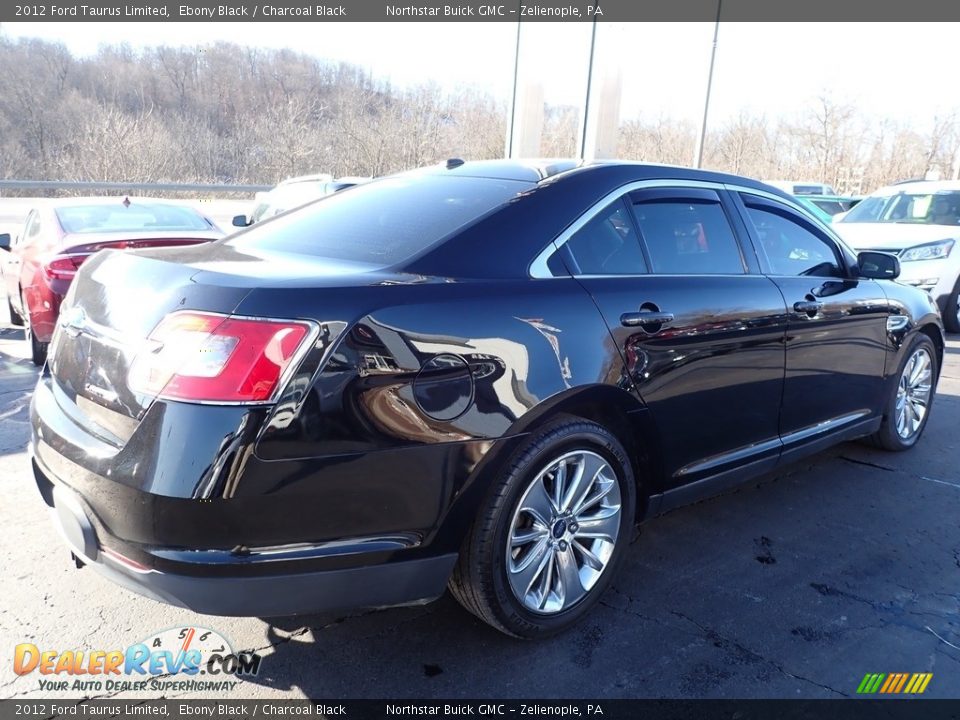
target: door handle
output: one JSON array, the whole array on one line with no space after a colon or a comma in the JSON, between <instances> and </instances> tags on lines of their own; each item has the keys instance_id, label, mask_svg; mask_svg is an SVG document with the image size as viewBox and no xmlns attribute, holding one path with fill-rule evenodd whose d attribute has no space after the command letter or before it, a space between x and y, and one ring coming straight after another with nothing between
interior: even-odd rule
<instances>
[{"instance_id":1,"label":"door handle","mask_svg":"<svg viewBox=\"0 0 960 720\"><path fill-rule=\"evenodd\" d=\"M631 312L622 314L620 318L621 325L628 327L632 327L652 325L660 325L661 328L670 324L674 321L675 317L673 313L656 311L642 310L638 312ZM657 332L660 328L657 328Z\"/></svg>"},{"instance_id":2,"label":"door handle","mask_svg":"<svg viewBox=\"0 0 960 720\"><path fill-rule=\"evenodd\" d=\"M816 301L806 300L795 302L793 306L795 312L807 314L808 316L812 317L819 313L823 306L822 302Z\"/></svg>"}]
</instances>

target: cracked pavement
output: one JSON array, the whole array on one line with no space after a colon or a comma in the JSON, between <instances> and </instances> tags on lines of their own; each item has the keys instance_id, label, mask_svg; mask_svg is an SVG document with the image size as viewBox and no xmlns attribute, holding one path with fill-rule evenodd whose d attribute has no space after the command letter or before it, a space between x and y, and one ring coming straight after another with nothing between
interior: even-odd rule
<instances>
[{"instance_id":1,"label":"cracked pavement","mask_svg":"<svg viewBox=\"0 0 960 720\"><path fill-rule=\"evenodd\" d=\"M925 438L909 453L893 455L852 443L842 445L720 497L672 513L647 524L629 550L623 571L590 616L570 633L546 641L524 642L504 637L458 607L449 596L427 606L333 616L274 619L207 617L135 596L87 570L77 571L53 530L32 479L26 451L29 396L37 374L26 359L21 332L6 323L6 302L0 302L0 475L4 495L0 517L0 697L44 697L35 674L17 678L12 671L13 645L27 640L47 649L121 649L167 627L203 626L219 631L238 649L256 649L264 658L259 675L228 695L239 698L621 698L645 697L724 698L830 698L853 695L866 672L933 672L925 697L960 697L960 433L960 336L951 337L939 390ZM225 697L221 694L182 693L168 697ZM146 697L147 693L123 692L103 696ZM51 693L80 700L82 692Z\"/></svg>"}]
</instances>

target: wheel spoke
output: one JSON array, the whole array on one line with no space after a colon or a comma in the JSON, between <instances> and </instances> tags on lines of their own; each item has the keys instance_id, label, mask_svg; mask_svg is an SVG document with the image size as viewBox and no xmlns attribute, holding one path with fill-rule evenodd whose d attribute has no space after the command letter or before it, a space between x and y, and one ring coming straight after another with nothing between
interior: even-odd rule
<instances>
[{"instance_id":1,"label":"wheel spoke","mask_svg":"<svg viewBox=\"0 0 960 720\"><path fill-rule=\"evenodd\" d=\"M589 549L581 543L575 540L573 546L583 559L586 565L597 571L601 571L604 566L604 562L599 558Z\"/></svg>"},{"instance_id":2,"label":"wheel spoke","mask_svg":"<svg viewBox=\"0 0 960 720\"><path fill-rule=\"evenodd\" d=\"M578 516L590 509L610 494L611 490L616 486L616 481L606 478L601 475L597 480L594 486L594 491L583 500L578 507L573 508L573 514Z\"/></svg>"},{"instance_id":3,"label":"wheel spoke","mask_svg":"<svg viewBox=\"0 0 960 720\"><path fill-rule=\"evenodd\" d=\"M562 459L554 473L553 494L550 499L554 509L559 509L563 507L563 498L565 494L568 474L568 469L567 462Z\"/></svg>"},{"instance_id":4,"label":"wheel spoke","mask_svg":"<svg viewBox=\"0 0 960 720\"><path fill-rule=\"evenodd\" d=\"M605 508L600 512L587 517L577 516L578 529L575 533L575 537L584 538L601 539L613 543L618 534L620 522L619 514L620 508L618 507Z\"/></svg>"},{"instance_id":5,"label":"wheel spoke","mask_svg":"<svg viewBox=\"0 0 960 720\"><path fill-rule=\"evenodd\" d=\"M919 381L920 376L928 367L929 362L925 353L917 353L914 357L914 364L909 376L909 383L910 387L915 386Z\"/></svg>"},{"instance_id":6,"label":"wheel spoke","mask_svg":"<svg viewBox=\"0 0 960 720\"><path fill-rule=\"evenodd\" d=\"M514 548L523 546L540 539L544 538L548 532L546 528L539 525L535 525L532 527L513 531L511 539L511 544Z\"/></svg>"},{"instance_id":7,"label":"wheel spoke","mask_svg":"<svg viewBox=\"0 0 960 720\"><path fill-rule=\"evenodd\" d=\"M548 552L544 568L540 575L538 598L537 604L540 609L544 609L551 593L554 582L554 571L556 564L556 557L557 553L551 548Z\"/></svg>"},{"instance_id":8,"label":"wheel spoke","mask_svg":"<svg viewBox=\"0 0 960 720\"><path fill-rule=\"evenodd\" d=\"M547 491L543 482L543 478L537 478L526 495L520 508L520 512L525 512L530 514L535 520L539 524L546 528L550 526L550 518L555 514L557 510L556 506Z\"/></svg>"},{"instance_id":9,"label":"wheel spoke","mask_svg":"<svg viewBox=\"0 0 960 720\"><path fill-rule=\"evenodd\" d=\"M572 549L557 553L558 575L561 600L561 607L568 607L581 598L586 592L581 581L577 564Z\"/></svg>"},{"instance_id":10,"label":"wheel spoke","mask_svg":"<svg viewBox=\"0 0 960 720\"><path fill-rule=\"evenodd\" d=\"M603 459L594 454L582 455L577 465L576 470L565 494L560 509L566 511L572 511L581 504L583 500L590 491L595 479L607 466Z\"/></svg>"},{"instance_id":11,"label":"wheel spoke","mask_svg":"<svg viewBox=\"0 0 960 720\"><path fill-rule=\"evenodd\" d=\"M542 571L544 563L550 554L550 546L546 540L542 540L533 547L527 554L523 556L519 563L511 564L509 575L510 583L519 597L525 597Z\"/></svg>"}]
</instances>

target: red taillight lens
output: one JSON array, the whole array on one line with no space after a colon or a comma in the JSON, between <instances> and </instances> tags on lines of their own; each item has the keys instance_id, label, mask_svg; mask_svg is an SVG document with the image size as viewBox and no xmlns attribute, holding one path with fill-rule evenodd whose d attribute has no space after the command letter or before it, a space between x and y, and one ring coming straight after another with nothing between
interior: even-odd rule
<instances>
[{"instance_id":1,"label":"red taillight lens","mask_svg":"<svg viewBox=\"0 0 960 720\"><path fill-rule=\"evenodd\" d=\"M271 399L284 372L310 333L310 328L306 323L238 318L206 313L184 311L168 315L151 333L148 340L158 345L154 351L144 350L135 358L129 373L129 385L135 392L178 400L212 402L261 402Z\"/></svg>"},{"instance_id":2,"label":"red taillight lens","mask_svg":"<svg viewBox=\"0 0 960 720\"><path fill-rule=\"evenodd\" d=\"M43 264L43 270L48 279L55 280L72 280L80 266L89 255L56 255L47 259Z\"/></svg>"}]
</instances>

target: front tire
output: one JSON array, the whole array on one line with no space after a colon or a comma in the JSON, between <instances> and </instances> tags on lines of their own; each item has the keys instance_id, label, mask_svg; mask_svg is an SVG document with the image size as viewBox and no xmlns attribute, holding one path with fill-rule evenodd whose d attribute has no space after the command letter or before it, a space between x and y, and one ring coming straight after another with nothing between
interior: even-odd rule
<instances>
[{"instance_id":1,"label":"front tire","mask_svg":"<svg viewBox=\"0 0 960 720\"><path fill-rule=\"evenodd\" d=\"M21 327L25 324L22 318L12 305L12 303L8 296L8 305L10 321L13 326Z\"/></svg>"},{"instance_id":2,"label":"front tire","mask_svg":"<svg viewBox=\"0 0 960 720\"><path fill-rule=\"evenodd\" d=\"M628 455L617 439L602 426L576 417L555 422L539 431L508 462L467 537L449 585L453 596L467 609L503 633L522 638L544 637L563 631L582 619L600 599L620 564L630 539L636 503L636 485Z\"/></svg>"},{"instance_id":3,"label":"front tire","mask_svg":"<svg viewBox=\"0 0 960 720\"><path fill-rule=\"evenodd\" d=\"M24 298L21 296L21 302L24 312L22 317L25 335L29 348L33 364L38 367L43 366L46 361L48 352L48 343L40 342L35 336L30 319L30 312Z\"/></svg>"},{"instance_id":4,"label":"front tire","mask_svg":"<svg viewBox=\"0 0 960 720\"><path fill-rule=\"evenodd\" d=\"M928 421L938 374L937 354L933 343L928 336L918 333L911 342L898 369L896 385L891 389L881 427L870 439L875 446L890 451L904 451L914 446L920 438Z\"/></svg>"},{"instance_id":5,"label":"front tire","mask_svg":"<svg viewBox=\"0 0 960 720\"><path fill-rule=\"evenodd\" d=\"M946 330L951 333L960 333L960 279L959 277L953 290L947 297L944 308L942 310L942 317L944 324Z\"/></svg>"}]
</instances>

